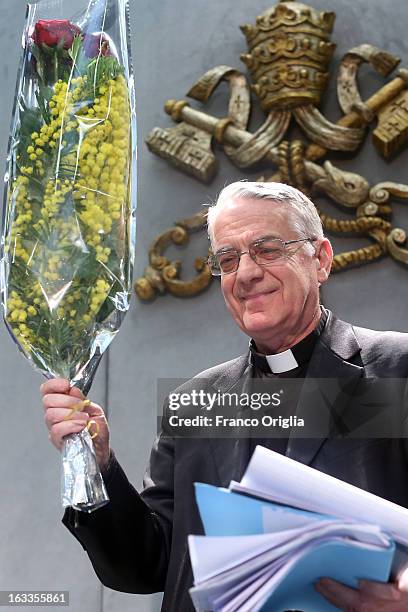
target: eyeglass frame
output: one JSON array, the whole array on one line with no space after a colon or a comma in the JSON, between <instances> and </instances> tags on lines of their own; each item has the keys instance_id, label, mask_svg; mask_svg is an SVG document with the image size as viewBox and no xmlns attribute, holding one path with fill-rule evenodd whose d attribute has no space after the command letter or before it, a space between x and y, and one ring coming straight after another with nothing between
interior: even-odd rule
<instances>
[{"instance_id":1,"label":"eyeglass frame","mask_svg":"<svg viewBox=\"0 0 408 612\"><path fill-rule=\"evenodd\" d=\"M300 239L289 240L285 241L274 236L266 236L252 242L248 247L248 250L239 252L237 249L231 248L222 249L211 255L207 259L207 263L210 269L212 276L219 276L233 274L238 270L242 254L248 254L256 264L262 267L267 267L276 263L276 259L268 264L258 263L251 253L251 248L269 240L273 240L279 242L283 245L283 254L286 250L286 246L292 244L300 242L314 242L318 240L318 238L313 238L309 237ZM237 254L237 266L233 271L227 272L223 272L220 268L218 272L212 268L212 263L216 258L218 253L219 254L231 253L230 252Z\"/></svg>"}]
</instances>

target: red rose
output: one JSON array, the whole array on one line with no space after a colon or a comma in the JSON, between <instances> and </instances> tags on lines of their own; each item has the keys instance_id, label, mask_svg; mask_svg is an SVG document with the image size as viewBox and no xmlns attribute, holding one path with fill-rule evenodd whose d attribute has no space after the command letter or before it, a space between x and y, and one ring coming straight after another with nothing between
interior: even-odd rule
<instances>
[{"instance_id":1,"label":"red rose","mask_svg":"<svg viewBox=\"0 0 408 612\"><path fill-rule=\"evenodd\" d=\"M109 40L102 34L86 34L84 38L83 45L84 53L86 57L91 58L96 57L100 55L105 56L111 56L112 54L110 51Z\"/></svg>"},{"instance_id":2,"label":"red rose","mask_svg":"<svg viewBox=\"0 0 408 612\"><path fill-rule=\"evenodd\" d=\"M34 29L33 40L36 45L39 46L43 43L51 47L57 46L63 38L64 41L63 48L68 50L71 46L75 35L80 35L81 31L80 28L68 20L39 20L36 24Z\"/></svg>"}]
</instances>

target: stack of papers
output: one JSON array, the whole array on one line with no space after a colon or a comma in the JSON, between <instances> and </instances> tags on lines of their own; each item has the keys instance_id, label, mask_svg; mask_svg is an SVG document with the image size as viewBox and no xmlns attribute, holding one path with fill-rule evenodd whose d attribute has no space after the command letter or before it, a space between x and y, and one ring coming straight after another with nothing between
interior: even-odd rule
<instances>
[{"instance_id":1,"label":"stack of papers","mask_svg":"<svg viewBox=\"0 0 408 612\"><path fill-rule=\"evenodd\" d=\"M395 550L395 542L408 546L408 510L258 445L241 483L232 482L229 490L196 483L196 497L206 536L189 536L189 548L194 577L194 586L190 591L197 612L217 611L224 612L282 612L286 610L301 610L305 612L334 612L336 608L319 595L313 586L322 577L328 577L356 588L360 579L388 582Z\"/></svg>"}]
</instances>

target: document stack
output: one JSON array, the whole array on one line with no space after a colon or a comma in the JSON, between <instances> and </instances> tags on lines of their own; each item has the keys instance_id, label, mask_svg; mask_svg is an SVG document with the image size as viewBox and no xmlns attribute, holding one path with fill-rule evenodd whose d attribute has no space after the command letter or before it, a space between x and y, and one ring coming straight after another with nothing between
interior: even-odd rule
<instances>
[{"instance_id":1,"label":"document stack","mask_svg":"<svg viewBox=\"0 0 408 612\"><path fill-rule=\"evenodd\" d=\"M357 589L359 579L387 582L402 557L400 553L396 562L396 544L408 547L408 510L381 498L258 445L241 482L231 482L229 489L196 483L196 498L206 536L189 535L189 548L195 583L190 593L197 612L283 612L287 610L296 610L304 612L333 612L338 610L317 592L314 585L320 578L327 577Z\"/></svg>"}]
</instances>

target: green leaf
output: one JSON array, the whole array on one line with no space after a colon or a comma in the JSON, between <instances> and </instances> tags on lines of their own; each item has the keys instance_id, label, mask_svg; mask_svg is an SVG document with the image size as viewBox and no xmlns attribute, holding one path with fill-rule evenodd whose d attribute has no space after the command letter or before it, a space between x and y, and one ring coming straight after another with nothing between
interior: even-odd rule
<instances>
[{"instance_id":1,"label":"green leaf","mask_svg":"<svg viewBox=\"0 0 408 612\"><path fill-rule=\"evenodd\" d=\"M36 59L38 62L40 59L41 55L41 51L39 47L34 43L33 42L30 46L30 49L33 55Z\"/></svg>"},{"instance_id":2,"label":"green leaf","mask_svg":"<svg viewBox=\"0 0 408 612\"><path fill-rule=\"evenodd\" d=\"M42 97L48 102L50 101L53 96L54 92L52 88L48 86L45 86L41 84L39 86L39 91Z\"/></svg>"},{"instance_id":3,"label":"green leaf","mask_svg":"<svg viewBox=\"0 0 408 612\"><path fill-rule=\"evenodd\" d=\"M76 62L79 54L82 49L83 44L82 37L80 36L74 36L73 41L71 47L68 51L69 56L70 56L74 63Z\"/></svg>"},{"instance_id":4,"label":"green leaf","mask_svg":"<svg viewBox=\"0 0 408 612\"><path fill-rule=\"evenodd\" d=\"M100 56L95 58L88 64L87 71L87 80L88 86L87 93L91 98L102 84L110 80L117 78L117 76L124 73L124 68L120 65L115 57L110 57Z\"/></svg>"},{"instance_id":5,"label":"green leaf","mask_svg":"<svg viewBox=\"0 0 408 612\"><path fill-rule=\"evenodd\" d=\"M64 47L65 41L64 37L61 37L58 42L56 48L57 52L61 53L62 52Z\"/></svg>"},{"instance_id":6,"label":"green leaf","mask_svg":"<svg viewBox=\"0 0 408 612\"><path fill-rule=\"evenodd\" d=\"M48 46L46 43L42 43L40 48L45 55L49 56L53 56L55 53L55 48L53 47Z\"/></svg>"},{"instance_id":7,"label":"green leaf","mask_svg":"<svg viewBox=\"0 0 408 612\"><path fill-rule=\"evenodd\" d=\"M38 105L45 123L50 124L51 120L51 116L49 110L48 105L46 102L45 98L41 95L41 91L39 90L38 89L35 93Z\"/></svg>"}]
</instances>

